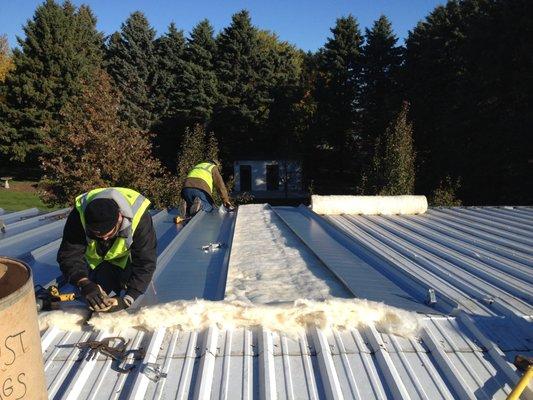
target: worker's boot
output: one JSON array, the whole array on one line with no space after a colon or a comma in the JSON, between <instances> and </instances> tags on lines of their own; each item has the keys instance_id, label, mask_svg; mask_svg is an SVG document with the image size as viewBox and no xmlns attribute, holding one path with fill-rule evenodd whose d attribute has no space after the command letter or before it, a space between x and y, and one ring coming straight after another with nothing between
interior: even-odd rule
<instances>
[{"instance_id":1,"label":"worker's boot","mask_svg":"<svg viewBox=\"0 0 533 400\"><path fill-rule=\"evenodd\" d=\"M190 214L191 218L193 216L200 211L202 203L201 204L201 200L199 197L195 197L193 204L190 209Z\"/></svg>"},{"instance_id":2,"label":"worker's boot","mask_svg":"<svg viewBox=\"0 0 533 400\"><path fill-rule=\"evenodd\" d=\"M187 217L186 213L187 207L186 201L185 200L181 200L178 210L179 210L179 214L183 219Z\"/></svg>"}]
</instances>

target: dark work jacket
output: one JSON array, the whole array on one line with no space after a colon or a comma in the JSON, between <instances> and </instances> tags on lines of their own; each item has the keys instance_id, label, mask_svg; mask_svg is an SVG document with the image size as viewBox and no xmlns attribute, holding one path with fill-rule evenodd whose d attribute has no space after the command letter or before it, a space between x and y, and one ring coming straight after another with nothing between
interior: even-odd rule
<instances>
[{"instance_id":1,"label":"dark work jacket","mask_svg":"<svg viewBox=\"0 0 533 400\"><path fill-rule=\"evenodd\" d=\"M133 236L133 241L130 248L131 258L128 268L131 268L131 275L127 283L127 294L135 299L146 291L156 268L157 254L157 241L152 219L147 209L142 216ZM78 211L75 207L69 215L65 225L62 240L57 257L60 268L67 281L74 285L82 278L88 277L89 267L85 259L85 253L87 245L86 234L80 219ZM106 242L102 241L97 243L98 254L104 255L112 245L114 238Z\"/></svg>"}]
</instances>

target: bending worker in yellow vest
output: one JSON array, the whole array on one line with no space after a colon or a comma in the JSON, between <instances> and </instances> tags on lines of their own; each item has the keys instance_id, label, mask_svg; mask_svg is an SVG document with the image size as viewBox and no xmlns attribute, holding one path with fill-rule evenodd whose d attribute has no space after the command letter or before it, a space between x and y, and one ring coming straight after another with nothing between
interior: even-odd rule
<instances>
[{"instance_id":1,"label":"bending worker in yellow vest","mask_svg":"<svg viewBox=\"0 0 533 400\"><path fill-rule=\"evenodd\" d=\"M224 206L231 209L233 207L229 199L226 187L218 168L219 162L215 160L208 162L203 162L193 167L186 179L181 194L182 199L186 202L186 211L185 215L190 216L194 215L201 209L207 212L213 211L214 202L212 197L213 189L216 188L221 196Z\"/></svg>"},{"instance_id":2,"label":"bending worker in yellow vest","mask_svg":"<svg viewBox=\"0 0 533 400\"><path fill-rule=\"evenodd\" d=\"M148 211L150 201L134 190L119 187L95 189L76 197L74 209L70 213L65 225L62 240L57 257L60 268L67 281L80 289L82 297L90 308L99 312L112 312L127 308L142 294L146 291L155 270L157 257L156 253L157 241L151 216ZM112 291L116 296L109 297Z\"/></svg>"}]
</instances>

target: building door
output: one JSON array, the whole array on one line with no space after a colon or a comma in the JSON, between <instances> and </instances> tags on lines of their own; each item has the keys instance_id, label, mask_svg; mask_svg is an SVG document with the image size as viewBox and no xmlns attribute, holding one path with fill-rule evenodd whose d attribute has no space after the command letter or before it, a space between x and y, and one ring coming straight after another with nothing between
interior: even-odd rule
<instances>
[{"instance_id":1,"label":"building door","mask_svg":"<svg viewBox=\"0 0 533 400\"><path fill-rule=\"evenodd\" d=\"M252 183L251 170L251 166L249 165L240 165L240 191L244 191L249 192L251 191Z\"/></svg>"},{"instance_id":2,"label":"building door","mask_svg":"<svg viewBox=\"0 0 533 400\"><path fill-rule=\"evenodd\" d=\"M271 165L267 165L266 168L266 174L267 190L270 191L278 191L279 189L279 165L275 164Z\"/></svg>"}]
</instances>

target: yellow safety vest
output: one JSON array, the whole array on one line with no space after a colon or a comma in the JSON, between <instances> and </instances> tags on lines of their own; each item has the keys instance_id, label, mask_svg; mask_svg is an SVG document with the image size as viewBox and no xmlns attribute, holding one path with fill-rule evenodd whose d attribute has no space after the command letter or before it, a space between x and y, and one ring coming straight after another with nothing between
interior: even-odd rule
<instances>
[{"instance_id":1,"label":"yellow safety vest","mask_svg":"<svg viewBox=\"0 0 533 400\"><path fill-rule=\"evenodd\" d=\"M96 240L87 237L87 246L85 256L90 268L95 269L102 261L107 261L124 269L126 266L130 256L130 248L133 241L133 235L143 214L150 205L150 201L139 193L131 189L116 187L111 188L101 188L90 191L81 195L76 198L75 206L79 213L83 227L86 232L85 214L85 210L88 204L94 199L101 198L112 199L117 203L123 216L131 220L131 224L126 232L121 233L127 233L127 237L116 236L112 246L102 258L97 252L97 245Z\"/></svg>"},{"instance_id":2,"label":"yellow safety vest","mask_svg":"<svg viewBox=\"0 0 533 400\"><path fill-rule=\"evenodd\" d=\"M213 190L213 182L212 171L215 166L216 165L208 162L203 162L205 163L200 163L193 167L193 168L188 174L187 178L199 178L205 181L208 185L212 194Z\"/></svg>"}]
</instances>

